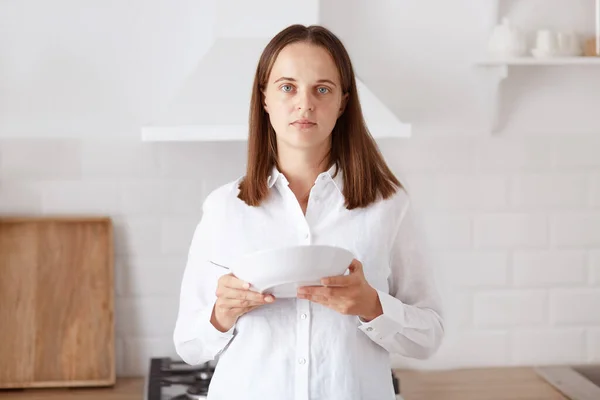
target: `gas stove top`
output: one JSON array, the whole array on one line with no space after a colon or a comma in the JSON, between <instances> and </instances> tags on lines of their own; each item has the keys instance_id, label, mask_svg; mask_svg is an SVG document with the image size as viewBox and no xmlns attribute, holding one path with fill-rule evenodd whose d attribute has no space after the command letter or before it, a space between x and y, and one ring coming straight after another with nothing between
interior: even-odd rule
<instances>
[{"instance_id":1,"label":"gas stove top","mask_svg":"<svg viewBox=\"0 0 600 400\"><path fill-rule=\"evenodd\" d=\"M208 363L198 366L191 366L181 361L173 360L170 358L151 358L149 374L146 379L144 400L201 400L207 398L209 384L214 372L214 366ZM398 399L402 399L399 394L400 390L398 379L392 373L391 378L393 382L395 392Z\"/></svg>"},{"instance_id":2,"label":"gas stove top","mask_svg":"<svg viewBox=\"0 0 600 400\"><path fill-rule=\"evenodd\" d=\"M149 375L147 377L145 388L145 400L199 400L207 398L209 384L215 368L207 363L199 366L191 366L181 361L173 360L170 358L151 358Z\"/></svg>"}]
</instances>

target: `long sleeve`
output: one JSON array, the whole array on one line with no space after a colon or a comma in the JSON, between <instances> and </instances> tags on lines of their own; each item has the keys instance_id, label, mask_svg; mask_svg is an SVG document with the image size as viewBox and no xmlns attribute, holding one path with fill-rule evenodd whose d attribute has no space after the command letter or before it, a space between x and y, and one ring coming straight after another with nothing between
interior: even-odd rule
<instances>
[{"instance_id":1,"label":"long sleeve","mask_svg":"<svg viewBox=\"0 0 600 400\"><path fill-rule=\"evenodd\" d=\"M210 322L213 307L217 298L215 294L218 280L227 270L213 265L209 259L219 219L219 209L221 205L213 192L206 199L203 205L203 215L195 230L190 247L181 286L179 310L173 336L176 352L185 362L191 365L196 365L212 360L224 349L234 336L234 328L224 333L217 330Z\"/></svg>"},{"instance_id":2,"label":"long sleeve","mask_svg":"<svg viewBox=\"0 0 600 400\"><path fill-rule=\"evenodd\" d=\"M428 257L429 253L414 211L409 199L405 202L395 237L391 247L390 262L391 272L388 278L389 293L378 290L379 297L383 310L383 314L369 322L360 321L359 329L366 333L372 340L390 352L411 358L426 359L433 355L440 346L444 334L443 315L440 295L436 283L433 269Z\"/></svg>"}]
</instances>

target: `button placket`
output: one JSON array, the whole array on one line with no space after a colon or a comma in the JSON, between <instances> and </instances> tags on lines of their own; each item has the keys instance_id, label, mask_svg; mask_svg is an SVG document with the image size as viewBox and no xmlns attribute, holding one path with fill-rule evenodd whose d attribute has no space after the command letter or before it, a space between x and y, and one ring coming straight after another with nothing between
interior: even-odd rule
<instances>
[{"instance_id":1,"label":"button placket","mask_svg":"<svg viewBox=\"0 0 600 400\"><path fill-rule=\"evenodd\" d=\"M303 229L301 235L301 239L304 244L311 244L312 235L311 234L310 228L307 221L305 220L303 224Z\"/></svg>"},{"instance_id":2,"label":"button placket","mask_svg":"<svg viewBox=\"0 0 600 400\"><path fill-rule=\"evenodd\" d=\"M297 299L297 331L296 354L296 384L295 399L300 400L308 399L309 393L308 368L310 351L309 347L310 325L310 301L303 299Z\"/></svg>"}]
</instances>

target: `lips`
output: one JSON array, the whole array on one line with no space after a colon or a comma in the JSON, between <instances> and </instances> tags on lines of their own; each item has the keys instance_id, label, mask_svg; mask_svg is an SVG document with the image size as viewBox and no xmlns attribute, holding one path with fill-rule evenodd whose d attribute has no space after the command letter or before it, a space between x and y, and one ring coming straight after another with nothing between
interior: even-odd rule
<instances>
[{"instance_id":1,"label":"lips","mask_svg":"<svg viewBox=\"0 0 600 400\"><path fill-rule=\"evenodd\" d=\"M298 128L304 129L309 128L310 128L316 125L316 123L309 120L303 120L298 120L293 122L292 125Z\"/></svg>"}]
</instances>

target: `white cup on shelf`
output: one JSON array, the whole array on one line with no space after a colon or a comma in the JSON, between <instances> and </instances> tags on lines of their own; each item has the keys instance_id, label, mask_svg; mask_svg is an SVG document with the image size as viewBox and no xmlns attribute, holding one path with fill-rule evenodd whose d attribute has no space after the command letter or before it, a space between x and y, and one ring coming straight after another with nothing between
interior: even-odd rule
<instances>
[{"instance_id":1,"label":"white cup on shelf","mask_svg":"<svg viewBox=\"0 0 600 400\"><path fill-rule=\"evenodd\" d=\"M554 31L546 29L541 29L543 30L538 30L536 34L535 47L532 51L532 55L537 58L541 58L554 57L559 55L559 51L558 36Z\"/></svg>"},{"instance_id":2,"label":"white cup on shelf","mask_svg":"<svg viewBox=\"0 0 600 400\"><path fill-rule=\"evenodd\" d=\"M573 57L577 56L581 56L583 51L578 35L574 32L560 32L557 34L558 52L563 56L571 56Z\"/></svg>"},{"instance_id":3,"label":"white cup on shelf","mask_svg":"<svg viewBox=\"0 0 600 400\"><path fill-rule=\"evenodd\" d=\"M548 53L553 53L557 51L558 47L558 39L556 33L550 30L543 29L538 31L536 37L536 49Z\"/></svg>"}]
</instances>

